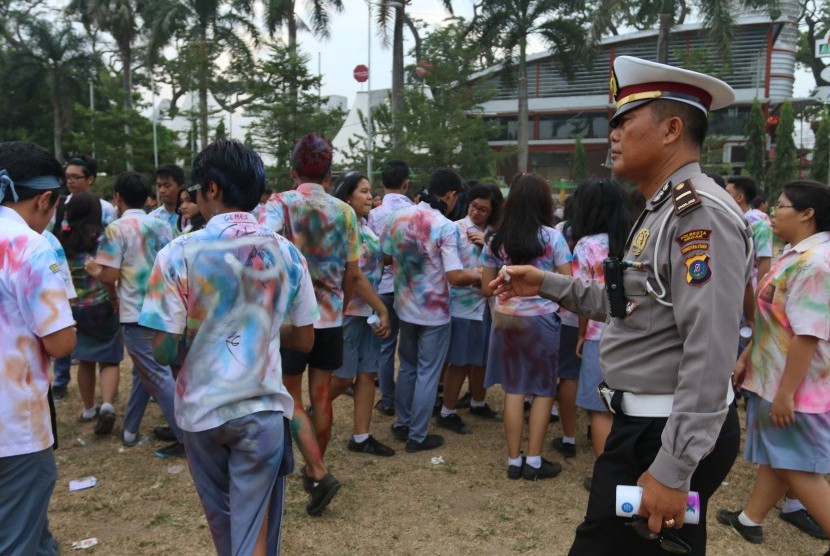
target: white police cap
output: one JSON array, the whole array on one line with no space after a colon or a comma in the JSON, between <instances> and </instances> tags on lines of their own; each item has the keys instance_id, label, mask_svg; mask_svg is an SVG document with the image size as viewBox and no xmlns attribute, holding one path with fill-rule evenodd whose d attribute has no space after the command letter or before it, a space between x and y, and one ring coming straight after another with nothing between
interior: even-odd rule
<instances>
[{"instance_id":1,"label":"white police cap","mask_svg":"<svg viewBox=\"0 0 830 556\"><path fill-rule=\"evenodd\" d=\"M735 96L733 89L726 83L714 77L697 72L629 56L618 56L614 61L610 84L610 91L616 102L616 110L611 119L612 126L620 115L658 98L687 103L706 113L728 106L734 102Z\"/></svg>"}]
</instances>

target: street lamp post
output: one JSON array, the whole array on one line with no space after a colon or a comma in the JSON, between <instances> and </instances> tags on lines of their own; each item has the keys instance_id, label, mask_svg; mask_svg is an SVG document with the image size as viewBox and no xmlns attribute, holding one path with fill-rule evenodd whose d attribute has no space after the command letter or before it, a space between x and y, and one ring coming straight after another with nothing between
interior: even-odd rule
<instances>
[{"instance_id":1,"label":"street lamp post","mask_svg":"<svg viewBox=\"0 0 830 556\"><path fill-rule=\"evenodd\" d=\"M372 30L371 20L372 18L372 13L371 9L372 5L371 0L367 0L368 19L367 22L367 50L368 66L369 70L368 74L367 109L367 138L366 142L367 154L367 176L371 185L373 185L372 168L373 131L371 98L372 90L372 76L373 70L371 60L372 40L371 42Z\"/></svg>"}]
</instances>

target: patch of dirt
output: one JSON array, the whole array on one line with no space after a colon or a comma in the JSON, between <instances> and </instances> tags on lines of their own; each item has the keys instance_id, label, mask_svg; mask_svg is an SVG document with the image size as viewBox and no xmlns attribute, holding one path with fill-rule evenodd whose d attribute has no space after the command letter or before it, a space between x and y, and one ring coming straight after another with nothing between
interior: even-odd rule
<instances>
[{"instance_id":1,"label":"patch of dirt","mask_svg":"<svg viewBox=\"0 0 830 556\"><path fill-rule=\"evenodd\" d=\"M447 439L442 449L409 455L389 432L393 418L374 413L371 432L380 440L399 451L393 458L380 458L346 451L346 446L351 430L352 398L344 396L335 401L335 422L325 462L344 487L319 519L305 514L306 497L297 473L289 479L283 529L282 554L360 554L364 555L455 554L497 555L511 553L555 555L566 554L587 505L588 495L581 483L591 472L593 456L585 436L587 418L580 414L577 457L565 461L549 447L551 439L562 434L558 424L551 425L544 457L563 462L563 473L555 479L537 482L511 481L506 478L506 456L501 423L484 420L459 412L474 433L461 436L432 427ZM101 544L81 554L132 555L198 555L214 553L211 537L184 459L160 460L151 453L163 443L151 440L132 448L122 448L118 435L131 380L129 358L122 365L118 419L113 436L98 439L92 432L93 425L76 422L81 409L73 366L70 394L57 404L61 447L56 453L59 474L49 511L51 529L64 551L72 553L71 542L96 536ZM827 551L827 543L815 540L780 520L774 508L764 524L766 539L763 545L750 545L730 529L715 523L716 508L739 508L748 496L754 479L754 468L739 457L729 477L710 503L708 553L714 555L819 555ZM150 403L141 427L145 436L164 421L156 404ZM69 493L68 481L92 475L99 479L95 488ZM496 409L502 408L503 394L494 388L487 399ZM433 456L443 456L444 464L431 464ZM303 463L296 449L298 467Z\"/></svg>"}]
</instances>

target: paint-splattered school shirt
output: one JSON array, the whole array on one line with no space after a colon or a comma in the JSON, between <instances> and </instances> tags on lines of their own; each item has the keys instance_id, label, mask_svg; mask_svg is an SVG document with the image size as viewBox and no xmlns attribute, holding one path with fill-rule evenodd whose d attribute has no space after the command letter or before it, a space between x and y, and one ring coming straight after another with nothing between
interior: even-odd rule
<instances>
[{"instance_id":1,"label":"paint-splattered school shirt","mask_svg":"<svg viewBox=\"0 0 830 556\"><path fill-rule=\"evenodd\" d=\"M394 281L394 308L400 320L419 325L432 326L444 325L450 322L450 310L449 283L446 277L447 272L464 269L458 252L459 232L455 225L427 203L423 202L400 211L393 217L386 237L381 240L384 254L392 256Z\"/></svg>"},{"instance_id":2,"label":"paint-splattered school shirt","mask_svg":"<svg viewBox=\"0 0 830 556\"><path fill-rule=\"evenodd\" d=\"M179 214L175 210L169 213L164 205L161 205L149 213L150 217L167 223L170 228L172 237L176 237L180 231L178 227Z\"/></svg>"},{"instance_id":3,"label":"paint-splattered school shirt","mask_svg":"<svg viewBox=\"0 0 830 556\"><path fill-rule=\"evenodd\" d=\"M60 268L61 276L64 281L67 293L67 296L70 300L77 297L77 293L72 282L72 279L65 251L56 236L48 230L44 230L42 234L49 242L54 251Z\"/></svg>"},{"instance_id":4,"label":"paint-splattered school shirt","mask_svg":"<svg viewBox=\"0 0 830 556\"><path fill-rule=\"evenodd\" d=\"M50 382L50 358L43 346L41 338L71 326L74 322L68 300L64 283L54 251L47 240L29 227L25 221L12 209L0 206L0 432L0 458L32 453L48 449L53 443L53 438L47 394Z\"/></svg>"},{"instance_id":5,"label":"paint-splattered school shirt","mask_svg":"<svg viewBox=\"0 0 830 556\"><path fill-rule=\"evenodd\" d=\"M359 232L361 247L361 254L358 262L360 270L366 277L376 292L380 283L384 265L384 257L378 236L372 231L365 219L361 219ZM370 316L373 310L359 294L355 292L346 310L346 315L366 317Z\"/></svg>"},{"instance_id":6,"label":"paint-splattered school shirt","mask_svg":"<svg viewBox=\"0 0 830 556\"><path fill-rule=\"evenodd\" d=\"M563 326L579 327L579 320L578 315L560 306L558 312ZM566 226L568 221L563 220L555 225L554 228L562 234L568 244L571 251L575 246L571 240L566 234Z\"/></svg>"},{"instance_id":7,"label":"paint-splattered school shirt","mask_svg":"<svg viewBox=\"0 0 830 556\"><path fill-rule=\"evenodd\" d=\"M153 218L140 209L129 209L117 220L107 227L95 260L101 265L121 270L118 287L120 323L137 323L147 289L147 285L156 255L164 247L173 239L169 225L164 221Z\"/></svg>"},{"instance_id":8,"label":"paint-splattered school shirt","mask_svg":"<svg viewBox=\"0 0 830 556\"><path fill-rule=\"evenodd\" d=\"M386 193L382 200L382 204L371 210L368 216L368 222L369 226L380 239L381 243L388 234L389 226L394 215L406 208L413 206L413 202L405 195L397 193ZM391 265L387 265L384 269L381 282L377 292L380 294L390 294L394 292L394 283L393 270Z\"/></svg>"},{"instance_id":9,"label":"paint-splattered school shirt","mask_svg":"<svg viewBox=\"0 0 830 556\"><path fill-rule=\"evenodd\" d=\"M794 247L788 246L759 286L753 343L751 349L751 366L746 376L743 387L772 402L775 396L786 365L788 349L794 336L799 335L817 337L819 341L805 377L794 396L794 410L806 413L824 413L830 411L830 310L827 303L830 298L830 232L821 232L803 240Z\"/></svg>"},{"instance_id":10,"label":"paint-splattered school shirt","mask_svg":"<svg viewBox=\"0 0 830 556\"><path fill-rule=\"evenodd\" d=\"M556 272L558 266L572 263L572 254L562 234L553 228L545 226L540 226L538 236L540 242L544 247L544 252L530 263L534 267L551 272ZM495 297L494 310L499 313L518 316L537 316L557 312L559 305L555 302L537 295L524 297L515 297L505 300ZM488 242L482 252L481 261L483 266L497 269L504 265L511 265L509 258L502 249L498 256L493 253Z\"/></svg>"},{"instance_id":11,"label":"paint-splattered school shirt","mask_svg":"<svg viewBox=\"0 0 830 556\"><path fill-rule=\"evenodd\" d=\"M259 220L267 229L275 231L292 241L306 259L313 283L320 311L320 320L314 324L318 329L342 326L344 293L342 289L346 263L358 261L360 254L360 243L357 218L352 208L346 203L326 193L325 189L319 184L305 183L298 186L295 190L277 193L271 196Z\"/></svg>"},{"instance_id":12,"label":"paint-splattered school shirt","mask_svg":"<svg viewBox=\"0 0 830 556\"><path fill-rule=\"evenodd\" d=\"M484 311L487 301L479 287L470 286L451 286L450 311L452 317L479 321L483 321ZM464 219L454 222L459 232L459 255L464 268L474 268L480 266L479 262L482 247L469 240L467 236L467 230L486 233L489 231L489 227L481 228L475 225L467 215Z\"/></svg>"},{"instance_id":13,"label":"paint-splattered school shirt","mask_svg":"<svg viewBox=\"0 0 830 556\"><path fill-rule=\"evenodd\" d=\"M204 229L178 237L157 255L139 324L156 330L183 335L184 359L177 381L175 412L177 424L186 431L197 432L217 427L230 420L261 411L281 411L289 419L293 414L293 400L283 384L280 351L280 325L287 320L298 327L312 324L319 316L311 277L301 253L291 242L258 224L251 213L233 212L214 216Z\"/></svg>"},{"instance_id":14,"label":"paint-splattered school shirt","mask_svg":"<svg viewBox=\"0 0 830 556\"><path fill-rule=\"evenodd\" d=\"M751 229L752 233L754 256L752 270L752 282L753 288L757 288L758 274L758 268L761 258L768 257L772 257L772 253L773 243L771 226L768 220L761 217L764 213L756 209L751 209L744 213L744 215Z\"/></svg>"},{"instance_id":15,"label":"paint-splattered school shirt","mask_svg":"<svg viewBox=\"0 0 830 556\"><path fill-rule=\"evenodd\" d=\"M604 285L604 271L603 262L609 255L609 239L606 233L582 237L576 244L573 251L572 272L575 278L585 281L595 281ZM605 321L588 320L584 340L599 340L605 327Z\"/></svg>"}]
</instances>

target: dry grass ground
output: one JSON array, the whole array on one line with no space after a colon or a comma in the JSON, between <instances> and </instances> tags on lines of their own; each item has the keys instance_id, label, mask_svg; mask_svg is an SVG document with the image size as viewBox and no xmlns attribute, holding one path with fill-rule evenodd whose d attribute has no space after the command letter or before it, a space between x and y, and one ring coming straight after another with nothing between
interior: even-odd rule
<instances>
[{"instance_id":1,"label":"dry grass ground","mask_svg":"<svg viewBox=\"0 0 830 556\"><path fill-rule=\"evenodd\" d=\"M351 428L351 397L335 401L335 424L326 463L344 486L320 519L305 515L306 496L296 473L290 479L284 522L283 553L288 555L311 554L335 555L350 554L461 554L494 555L514 553L556 555L565 554L586 507L587 493L582 486L583 478L590 474L593 458L584 439L585 419L580 416L578 457L564 462L564 472L556 479L534 483L505 479L505 452L501 424L464 416L474 433L461 437L447 431L444 448L421 454L406 454L388 431L393 418L374 415L373 430L378 438L401 450L392 459L353 454L345 448ZM57 451L58 477L50 508L51 526L64 551L71 551L71 541L97 536L101 545L83 552L110 555L197 555L214 553L209 532L184 460L161 460L154 457L155 441L126 450L119 443L120 421L129 391L129 359L123 363L116 432L112 437L96 438L92 433L93 424L77 424L80 404L74 379L67 399L58 403L61 448ZM775 509L765 521L766 543L751 546L732 531L716 523L712 514L709 520L709 553L715 555L818 555L826 552L828 544L814 540L779 520ZM711 507L739 508L747 496L755 474L751 466L739 458L729 477L712 502ZM91 475L99 478L95 488L69 493L68 481ZM145 435L163 421L156 405L151 403L142 426ZM489 402L501 408L501 391L492 391ZM549 439L562 433L558 425L551 425ZM432 465L432 456L443 456L444 464ZM550 459L558 459L549 447L544 455Z\"/></svg>"}]
</instances>

